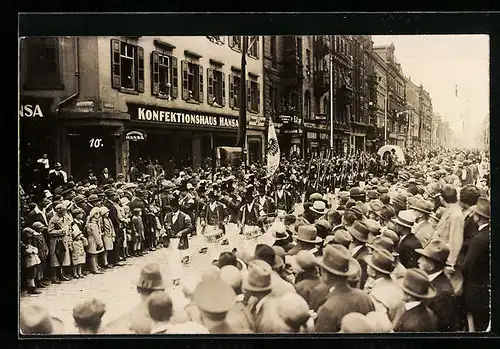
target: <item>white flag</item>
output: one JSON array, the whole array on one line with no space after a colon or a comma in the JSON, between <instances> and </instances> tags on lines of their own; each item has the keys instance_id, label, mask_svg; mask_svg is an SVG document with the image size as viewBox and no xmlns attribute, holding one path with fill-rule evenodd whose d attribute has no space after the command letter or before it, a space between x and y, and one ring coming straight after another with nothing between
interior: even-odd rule
<instances>
[{"instance_id":1,"label":"white flag","mask_svg":"<svg viewBox=\"0 0 500 349\"><path fill-rule=\"evenodd\" d=\"M268 131L267 150L267 174L270 178L276 171L279 165L280 159L280 151L278 142L274 126L271 120L269 123Z\"/></svg>"}]
</instances>

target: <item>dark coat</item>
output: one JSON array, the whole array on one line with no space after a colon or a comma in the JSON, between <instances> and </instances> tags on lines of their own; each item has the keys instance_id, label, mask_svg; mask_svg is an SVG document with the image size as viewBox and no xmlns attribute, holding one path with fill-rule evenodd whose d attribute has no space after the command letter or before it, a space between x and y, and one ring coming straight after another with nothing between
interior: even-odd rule
<instances>
[{"instance_id":1,"label":"dark coat","mask_svg":"<svg viewBox=\"0 0 500 349\"><path fill-rule=\"evenodd\" d=\"M438 320L438 332L450 332L455 330L454 325L456 317L456 301L453 287L448 277L443 272L432 281L432 285L437 289L437 295L433 298L425 301L424 304L434 312Z\"/></svg>"},{"instance_id":2,"label":"dark coat","mask_svg":"<svg viewBox=\"0 0 500 349\"><path fill-rule=\"evenodd\" d=\"M164 220L166 225L170 225L170 229L167 229L167 234L168 232L170 238L180 238L178 248L184 250L189 248L188 238L188 234L193 233L193 225L190 216L179 210L179 214L176 222L173 222L173 217L174 213L172 212L167 213Z\"/></svg>"},{"instance_id":3,"label":"dark coat","mask_svg":"<svg viewBox=\"0 0 500 349\"><path fill-rule=\"evenodd\" d=\"M33 223L37 222L37 221L42 223L44 226L48 227L48 222L49 218L47 217L47 220L45 220L42 214L35 212L35 210L31 210L28 215L26 222L25 221L26 226L27 226L31 227ZM46 216L47 216L47 212L48 213L47 211Z\"/></svg>"},{"instance_id":4,"label":"dark coat","mask_svg":"<svg viewBox=\"0 0 500 349\"><path fill-rule=\"evenodd\" d=\"M363 247L359 249L353 257L358 261L361 267L361 269L360 288L363 289L366 281L368 277L367 272L367 264L364 259L364 257L370 254L368 249L364 244Z\"/></svg>"},{"instance_id":5,"label":"dark coat","mask_svg":"<svg viewBox=\"0 0 500 349\"><path fill-rule=\"evenodd\" d=\"M313 311L317 312L319 308L323 305L327 298L329 293L330 286L327 285L322 282L321 282L311 290L309 299L309 303L310 309L315 310Z\"/></svg>"},{"instance_id":6,"label":"dark coat","mask_svg":"<svg viewBox=\"0 0 500 349\"><path fill-rule=\"evenodd\" d=\"M314 272L304 272L297 274L296 279L295 288L298 294L309 304L311 299L311 293L314 288L321 283L318 274ZM297 280L298 277L298 282Z\"/></svg>"},{"instance_id":7,"label":"dark coat","mask_svg":"<svg viewBox=\"0 0 500 349\"><path fill-rule=\"evenodd\" d=\"M464 283L464 290L466 309L470 311L479 310L484 310L489 308L490 288L490 277L489 273L490 269L489 251L490 239L490 227L488 226L479 231L470 241L468 251L463 265Z\"/></svg>"},{"instance_id":8,"label":"dark coat","mask_svg":"<svg viewBox=\"0 0 500 349\"><path fill-rule=\"evenodd\" d=\"M397 248L396 251L399 255L399 260L403 266L407 269L414 268L418 268L418 263L419 255L414 251L417 249L421 249L422 245L420 241L413 233L409 233L402 239Z\"/></svg>"},{"instance_id":9,"label":"dark coat","mask_svg":"<svg viewBox=\"0 0 500 349\"><path fill-rule=\"evenodd\" d=\"M347 285L342 285L334 288L323 305L318 309L318 316L316 320L315 327L316 332L323 333L339 332L342 318L347 314L354 312L358 312L364 315L372 311L376 311L374 305L369 295L361 290L352 288Z\"/></svg>"},{"instance_id":10,"label":"dark coat","mask_svg":"<svg viewBox=\"0 0 500 349\"><path fill-rule=\"evenodd\" d=\"M426 307L422 302L421 304L409 310L404 312L396 323L394 328L394 332L436 332L438 329L438 323L437 318L430 309Z\"/></svg>"}]
</instances>

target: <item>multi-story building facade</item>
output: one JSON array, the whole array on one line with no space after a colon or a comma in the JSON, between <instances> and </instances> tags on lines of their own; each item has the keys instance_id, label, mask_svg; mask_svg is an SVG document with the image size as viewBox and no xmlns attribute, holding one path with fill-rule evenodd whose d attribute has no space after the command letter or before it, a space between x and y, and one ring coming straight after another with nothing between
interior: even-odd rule
<instances>
[{"instance_id":1,"label":"multi-story building facade","mask_svg":"<svg viewBox=\"0 0 500 349\"><path fill-rule=\"evenodd\" d=\"M407 141L407 146L420 146L420 97L419 99L420 92L420 88L415 84L411 81L411 77L408 77L406 81L406 94L407 108L409 112L409 131Z\"/></svg>"},{"instance_id":2,"label":"multi-story building facade","mask_svg":"<svg viewBox=\"0 0 500 349\"><path fill-rule=\"evenodd\" d=\"M424 89L422 84L420 84L419 89L419 104L420 108L419 112L420 116L420 137L421 145L425 148L429 148L433 146L432 141L432 126L433 112L432 101L430 96L428 92Z\"/></svg>"},{"instance_id":3,"label":"multi-story building facade","mask_svg":"<svg viewBox=\"0 0 500 349\"><path fill-rule=\"evenodd\" d=\"M204 159L214 156L215 146L235 146L238 127L242 37L220 37L80 37L29 38L21 41L21 109L37 105L44 117L34 118L23 115L21 122L21 157L34 159L44 153L49 153L51 159L61 162L66 170L77 178L86 176L90 165L95 173L107 166L112 174L126 173L131 163L143 157L164 162L171 158L180 166L198 167ZM264 154L265 122L263 107L263 37L255 37L247 55L247 146L250 162L261 161Z\"/></svg>"},{"instance_id":4,"label":"multi-story building facade","mask_svg":"<svg viewBox=\"0 0 500 349\"><path fill-rule=\"evenodd\" d=\"M374 46L373 49L377 55L381 57L386 66L386 78L387 82L386 97L386 101L387 105L385 106L387 114L387 144L399 145L404 148L408 135L408 125L409 113L407 109L405 85L406 79L403 73L401 66L397 61L395 55L395 47L393 43L387 46Z\"/></svg>"}]
</instances>

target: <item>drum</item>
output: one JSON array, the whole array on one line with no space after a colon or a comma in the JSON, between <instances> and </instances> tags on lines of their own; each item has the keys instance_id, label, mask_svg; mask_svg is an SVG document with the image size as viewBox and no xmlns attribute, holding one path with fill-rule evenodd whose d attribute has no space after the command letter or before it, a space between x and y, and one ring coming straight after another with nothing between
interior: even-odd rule
<instances>
[{"instance_id":1,"label":"drum","mask_svg":"<svg viewBox=\"0 0 500 349\"><path fill-rule=\"evenodd\" d=\"M210 243L216 243L220 241L224 238L224 232L218 226L214 226L206 225L202 230L202 235L204 236L205 242Z\"/></svg>"},{"instance_id":2,"label":"drum","mask_svg":"<svg viewBox=\"0 0 500 349\"><path fill-rule=\"evenodd\" d=\"M250 240L255 239L260 236L264 234L263 233L262 229L258 226L254 226L244 225L243 228L243 238L246 240Z\"/></svg>"}]
</instances>

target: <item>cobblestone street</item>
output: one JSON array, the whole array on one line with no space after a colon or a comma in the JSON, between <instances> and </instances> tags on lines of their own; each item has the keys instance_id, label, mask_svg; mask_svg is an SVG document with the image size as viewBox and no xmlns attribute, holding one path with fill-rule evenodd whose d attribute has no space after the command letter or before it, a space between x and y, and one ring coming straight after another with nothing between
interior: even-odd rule
<instances>
[{"instance_id":1,"label":"cobblestone street","mask_svg":"<svg viewBox=\"0 0 500 349\"><path fill-rule=\"evenodd\" d=\"M69 332L76 332L73 326L72 309L77 303L94 297L104 301L107 310L103 318L104 325L131 309L139 303L139 297L136 290L136 283L139 277L141 269L146 263L157 262L160 266L165 284L168 289L172 284L167 259L167 249L161 248L142 257L129 258L124 266L114 268L97 275L90 274L82 279L74 279L70 281L52 285L44 289L42 294L21 296L20 303L25 304L35 303L43 305L51 311L52 315L60 318L65 324ZM180 286L170 290L176 307L182 307L184 298ZM199 267L196 258L185 272L190 273L196 271Z\"/></svg>"}]
</instances>

